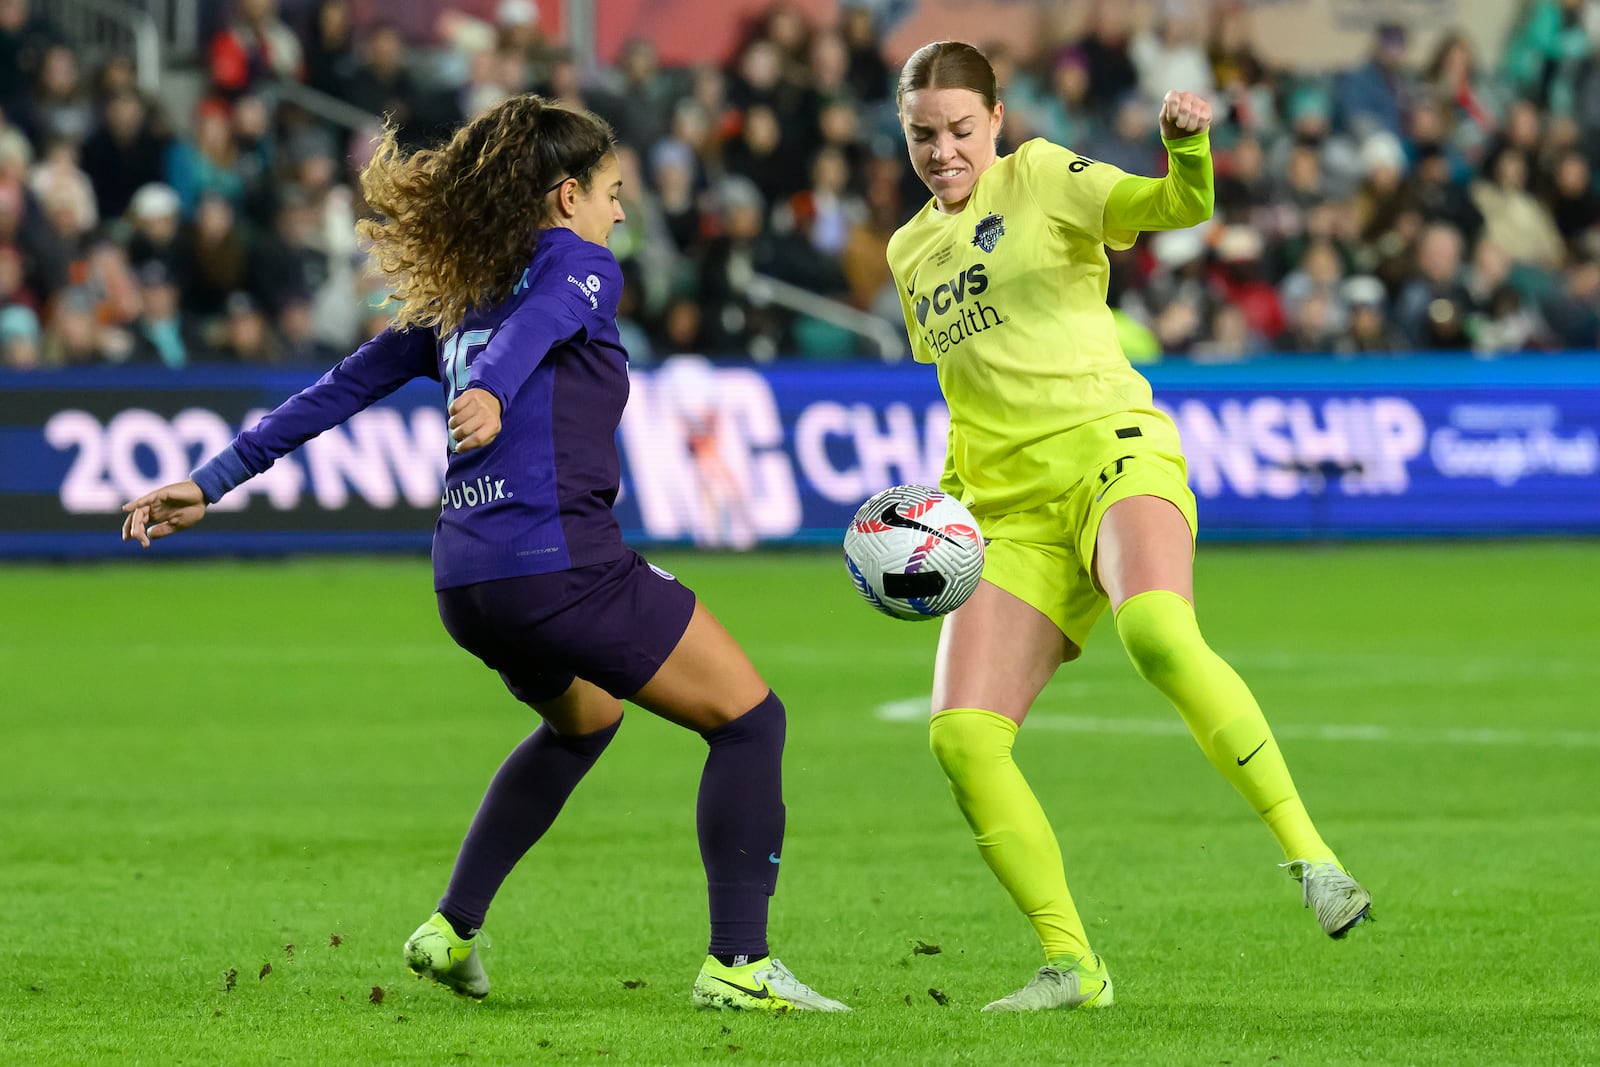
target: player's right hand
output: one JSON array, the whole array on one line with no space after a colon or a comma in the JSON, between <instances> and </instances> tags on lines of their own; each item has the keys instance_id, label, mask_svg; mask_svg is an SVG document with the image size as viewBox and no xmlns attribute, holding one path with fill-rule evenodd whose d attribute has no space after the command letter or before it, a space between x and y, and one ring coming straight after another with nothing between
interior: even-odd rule
<instances>
[{"instance_id":1,"label":"player's right hand","mask_svg":"<svg viewBox=\"0 0 1600 1067\"><path fill-rule=\"evenodd\" d=\"M204 517L207 505L199 486L191 479L158 488L124 504L121 508L126 514L122 529L122 541L136 540L145 548L149 548L152 540L159 539L193 526Z\"/></svg>"},{"instance_id":2,"label":"player's right hand","mask_svg":"<svg viewBox=\"0 0 1600 1067\"><path fill-rule=\"evenodd\" d=\"M497 437L501 429L501 405L497 398L487 390L472 388L461 393L449 407L449 433L453 449L459 453L488 445Z\"/></svg>"}]
</instances>

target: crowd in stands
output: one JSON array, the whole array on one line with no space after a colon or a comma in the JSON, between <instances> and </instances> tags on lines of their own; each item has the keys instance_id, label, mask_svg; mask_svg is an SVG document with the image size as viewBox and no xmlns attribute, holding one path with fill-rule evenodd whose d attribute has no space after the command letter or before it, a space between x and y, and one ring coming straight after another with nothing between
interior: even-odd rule
<instances>
[{"instance_id":1,"label":"crowd in stands","mask_svg":"<svg viewBox=\"0 0 1600 1067\"><path fill-rule=\"evenodd\" d=\"M352 225L363 209L357 176L378 123L352 130L311 114L280 90L290 80L397 123L408 145L428 145L504 95L530 90L600 113L618 131L627 219L611 240L627 280L619 321L636 362L684 351L761 360L864 358L872 350L835 324L750 299L749 278L764 273L903 327L883 253L891 232L928 200L907 162L893 102L894 76L872 8L843 1L837 25L815 26L781 2L756 21L724 65L664 68L648 41L627 44L614 67L589 73L541 30L532 0L501 0L491 22L444 9L426 40L408 39L394 23L355 24L350 0L325 0L285 13L274 0L236 0L195 58L204 89L189 115L139 88L132 55L106 54L88 65L39 0L0 0L0 359L5 368L139 363L177 368L203 361L325 367L388 322L384 281L370 271ZM1040 135L1136 173L1163 172L1156 103L1169 87L1203 92L1216 106L1217 210L1206 226L1148 237L1113 258L1111 300L1131 358L1233 361L1266 351L1334 354L1457 351L1485 356L1536 349L1595 348L1600 340L1600 0L1526 0L1502 55L1479 55L1465 33L1448 32L1422 57L1401 26L1379 26L1368 59L1351 70L1313 74L1275 69L1252 48L1244 0L1155 0L1147 23L1135 25L1123 0L1042 6L1032 51L989 46L1007 106L1001 151Z\"/></svg>"}]
</instances>

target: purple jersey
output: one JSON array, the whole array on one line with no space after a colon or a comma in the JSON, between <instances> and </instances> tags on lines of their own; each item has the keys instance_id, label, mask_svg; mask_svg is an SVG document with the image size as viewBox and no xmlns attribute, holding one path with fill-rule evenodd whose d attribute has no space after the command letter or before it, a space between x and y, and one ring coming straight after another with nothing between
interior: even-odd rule
<instances>
[{"instance_id":1,"label":"purple jersey","mask_svg":"<svg viewBox=\"0 0 1600 1067\"><path fill-rule=\"evenodd\" d=\"M502 430L490 446L449 457L442 510L433 545L436 589L493 579L557 571L620 559L625 550L612 509L620 478L615 436L629 392L627 361L614 320L623 277L610 251L559 228L542 236L532 261L508 299L494 309L470 312L458 330L438 343L438 369L448 404L465 388L483 388L502 402Z\"/></svg>"},{"instance_id":2,"label":"purple jersey","mask_svg":"<svg viewBox=\"0 0 1600 1067\"><path fill-rule=\"evenodd\" d=\"M449 456L441 512L432 545L436 590L494 579L558 571L616 560L626 552L612 510L620 478L615 436L629 392L627 360L614 323L622 273L610 251L559 227L542 233L531 262L507 299L492 309L471 311L457 330L442 338L430 330L384 331L268 415L193 475L210 502L312 437L336 425L416 377L427 376L442 382L446 407L465 389L480 388L496 396L502 407L502 432L489 446Z\"/></svg>"}]
</instances>

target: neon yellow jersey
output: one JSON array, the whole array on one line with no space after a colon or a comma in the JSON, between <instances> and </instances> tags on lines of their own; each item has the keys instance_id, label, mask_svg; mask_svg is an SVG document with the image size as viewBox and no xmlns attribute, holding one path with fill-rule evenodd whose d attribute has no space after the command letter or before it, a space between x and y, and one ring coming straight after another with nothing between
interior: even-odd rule
<instances>
[{"instance_id":1,"label":"neon yellow jersey","mask_svg":"<svg viewBox=\"0 0 1600 1067\"><path fill-rule=\"evenodd\" d=\"M980 514L1028 509L1061 495L1064 459L1051 442L1074 428L1118 412L1155 412L1149 384L1132 367L1119 345L1117 324L1106 302L1109 268L1104 246L1128 248L1138 229L1121 223L1154 223L1169 180L1131 178L1140 190L1140 211L1113 212L1116 228L1107 229L1107 203L1114 188L1131 175L1038 138L997 161L981 174L964 209L954 216L939 212L932 201L893 235L886 254L897 285L915 360L934 363L952 417L944 486ZM1185 142L1168 142L1174 160L1193 151ZM1209 145L1200 145L1209 202ZM1186 183L1191 175L1169 170L1169 179ZM1199 219L1167 222L1190 226Z\"/></svg>"}]
</instances>

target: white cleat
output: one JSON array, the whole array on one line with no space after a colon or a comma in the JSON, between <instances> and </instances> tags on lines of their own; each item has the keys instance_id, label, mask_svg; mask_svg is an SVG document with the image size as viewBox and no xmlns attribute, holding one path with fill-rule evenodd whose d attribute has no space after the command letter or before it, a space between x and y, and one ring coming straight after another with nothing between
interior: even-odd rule
<instances>
[{"instance_id":1,"label":"white cleat","mask_svg":"<svg viewBox=\"0 0 1600 1067\"><path fill-rule=\"evenodd\" d=\"M1304 906L1313 910L1321 926L1331 939L1342 939L1357 925L1370 921L1371 894L1335 862L1298 859L1282 864L1302 884Z\"/></svg>"}]
</instances>

